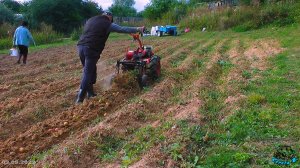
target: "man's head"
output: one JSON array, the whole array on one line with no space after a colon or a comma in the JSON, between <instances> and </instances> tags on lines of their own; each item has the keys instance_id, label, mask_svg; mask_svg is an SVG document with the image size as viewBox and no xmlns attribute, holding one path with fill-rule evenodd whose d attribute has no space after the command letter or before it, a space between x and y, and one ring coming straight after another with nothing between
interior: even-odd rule
<instances>
[{"instance_id":1,"label":"man's head","mask_svg":"<svg viewBox=\"0 0 300 168\"><path fill-rule=\"evenodd\" d=\"M21 25L25 27L28 27L28 22L26 21L22 21Z\"/></svg>"},{"instance_id":2,"label":"man's head","mask_svg":"<svg viewBox=\"0 0 300 168\"><path fill-rule=\"evenodd\" d=\"M113 17L112 13L108 11L105 11L101 14L104 16L108 17L111 22L113 22Z\"/></svg>"}]
</instances>

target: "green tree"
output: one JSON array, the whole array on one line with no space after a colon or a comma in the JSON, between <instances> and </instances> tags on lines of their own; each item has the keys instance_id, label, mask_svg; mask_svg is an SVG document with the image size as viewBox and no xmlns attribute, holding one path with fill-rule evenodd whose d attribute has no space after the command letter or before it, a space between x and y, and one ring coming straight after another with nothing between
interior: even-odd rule
<instances>
[{"instance_id":1,"label":"green tree","mask_svg":"<svg viewBox=\"0 0 300 168\"><path fill-rule=\"evenodd\" d=\"M22 5L18 2L13 0L1 0L0 3L4 4L5 6L11 10L16 13L19 13L21 9Z\"/></svg>"},{"instance_id":2,"label":"green tree","mask_svg":"<svg viewBox=\"0 0 300 168\"><path fill-rule=\"evenodd\" d=\"M0 3L0 25L4 23L5 22L7 22L12 23L14 20L14 16L13 11L7 8L4 4Z\"/></svg>"},{"instance_id":3,"label":"green tree","mask_svg":"<svg viewBox=\"0 0 300 168\"><path fill-rule=\"evenodd\" d=\"M43 22L53 26L54 30L65 33L71 33L75 29L81 26L84 20L88 19L89 17L94 16L100 13L100 8L97 4L90 1L76 0L32 0L28 6L27 15L33 25L37 25Z\"/></svg>"},{"instance_id":4,"label":"green tree","mask_svg":"<svg viewBox=\"0 0 300 168\"><path fill-rule=\"evenodd\" d=\"M170 9L167 13L163 14L162 17L163 20L167 20L169 24L170 23L173 24L178 24L181 19L186 15L188 8L188 3L183 1L179 1L174 7L175 8Z\"/></svg>"},{"instance_id":5,"label":"green tree","mask_svg":"<svg viewBox=\"0 0 300 168\"><path fill-rule=\"evenodd\" d=\"M132 7L135 3L135 1L133 0L114 0L113 3L114 5L128 7Z\"/></svg>"},{"instance_id":6,"label":"green tree","mask_svg":"<svg viewBox=\"0 0 300 168\"><path fill-rule=\"evenodd\" d=\"M177 0L151 0L151 1L146 7L144 11L144 17L149 18L147 19L154 20L159 19L161 18L163 14L167 13L167 12L175 7L178 2Z\"/></svg>"},{"instance_id":7,"label":"green tree","mask_svg":"<svg viewBox=\"0 0 300 168\"><path fill-rule=\"evenodd\" d=\"M189 4L194 5L201 3L208 2L216 2L216 0L190 0L189 3Z\"/></svg>"},{"instance_id":8,"label":"green tree","mask_svg":"<svg viewBox=\"0 0 300 168\"><path fill-rule=\"evenodd\" d=\"M109 7L109 11L111 11L115 16L126 17L132 16L136 16L137 12L135 8L132 6L136 3L135 2L134 0L114 0L112 5L113 6Z\"/></svg>"},{"instance_id":9,"label":"green tree","mask_svg":"<svg viewBox=\"0 0 300 168\"><path fill-rule=\"evenodd\" d=\"M89 1L84 1L82 2L82 6L81 13L85 19L96 15L100 13L102 11L103 11L101 6L100 6L96 3L92 1L87 0Z\"/></svg>"}]
</instances>

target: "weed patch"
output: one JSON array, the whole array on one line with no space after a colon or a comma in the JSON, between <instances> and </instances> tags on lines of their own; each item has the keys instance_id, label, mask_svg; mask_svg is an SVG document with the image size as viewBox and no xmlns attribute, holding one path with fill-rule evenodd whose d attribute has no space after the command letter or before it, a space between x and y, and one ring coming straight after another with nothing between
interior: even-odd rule
<instances>
[{"instance_id":1,"label":"weed patch","mask_svg":"<svg viewBox=\"0 0 300 168\"><path fill-rule=\"evenodd\" d=\"M207 166L220 167L241 167L250 166L251 160L254 157L250 154L233 150L225 148L217 148L219 149L214 149L213 153L206 161L205 159L205 163Z\"/></svg>"},{"instance_id":2,"label":"weed patch","mask_svg":"<svg viewBox=\"0 0 300 168\"><path fill-rule=\"evenodd\" d=\"M120 138L116 137L108 136L101 138L101 142L93 141L92 142L97 148L97 149L100 153L99 152L98 158L103 161L110 161L114 159L118 156L118 152L121 148L124 142L124 140Z\"/></svg>"},{"instance_id":3,"label":"weed patch","mask_svg":"<svg viewBox=\"0 0 300 168\"><path fill-rule=\"evenodd\" d=\"M179 66L183 60L185 60L187 57L187 53L182 53L177 57L172 59L170 62L172 66L173 68L174 66L174 68Z\"/></svg>"},{"instance_id":4,"label":"weed patch","mask_svg":"<svg viewBox=\"0 0 300 168\"><path fill-rule=\"evenodd\" d=\"M135 137L132 141L125 144L122 149L124 154L122 158L122 164L123 166L127 166L137 160L139 155L140 155L151 147L155 144L163 142L166 139L165 136L161 133L165 130L170 128L172 126L168 123L166 123L161 127L157 128L153 129L155 128L149 126L142 128L138 130L137 131L134 136Z\"/></svg>"}]
</instances>

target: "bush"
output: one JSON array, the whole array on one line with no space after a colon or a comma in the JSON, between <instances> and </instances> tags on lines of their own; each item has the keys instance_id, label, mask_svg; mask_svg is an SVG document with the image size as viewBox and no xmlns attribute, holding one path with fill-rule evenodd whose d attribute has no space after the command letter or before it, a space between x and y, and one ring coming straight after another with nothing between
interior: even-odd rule
<instances>
[{"instance_id":1,"label":"bush","mask_svg":"<svg viewBox=\"0 0 300 168\"><path fill-rule=\"evenodd\" d=\"M38 22L36 23L44 22L50 25L52 25L55 31L67 34L71 33L73 29L79 27L83 23L85 19L88 19L89 17L94 16L100 13L100 10L97 4L91 1L77 0L51 0L53 1L45 0L33 0L29 2L29 9L26 13L32 22Z\"/></svg>"},{"instance_id":2,"label":"bush","mask_svg":"<svg viewBox=\"0 0 300 168\"><path fill-rule=\"evenodd\" d=\"M4 22L6 23L1 24L0 27L0 38L12 37L14 32L14 28L11 24Z\"/></svg>"},{"instance_id":3,"label":"bush","mask_svg":"<svg viewBox=\"0 0 300 168\"><path fill-rule=\"evenodd\" d=\"M294 23L295 21L295 19L292 13L293 10L297 10L291 5L285 4L281 5L273 5L261 10L261 26L274 23L274 24L279 26L283 26Z\"/></svg>"},{"instance_id":4,"label":"bush","mask_svg":"<svg viewBox=\"0 0 300 168\"><path fill-rule=\"evenodd\" d=\"M178 3L174 9L175 10L170 10L164 14L162 16L161 22L167 23L170 24L178 24L181 19L186 15L188 7L187 4L178 2Z\"/></svg>"},{"instance_id":5,"label":"bush","mask_svg":"<svg viewBox=\"0 0 300 168\"><path fill-rule=\"evenodd\" d=\"M79 39L83 31L83 27L78 28L80 29L74 29L72 33L71 34L71 39L74 41L80 40Z\"/></svg>"},{"instance_id":6,"label":"bush","mask_svg":"<svg viewBox=\"0 0 300 168\"><path fill-rule=\"evenodd\" d=\"M1 37L0 42L0 49L8 49L12 47L13 43L13 42L12 38L4 38L2 39Z\"/></svg>"},{"instance_id":7,"label":"bush","mask_svg":"<svg viewBox=\"0 0 300 168\"><path fill-rule=\"evenodd\" d=\"M11 10L15 13L20 13L22 6L23 5L15 0L0 0L0 3L4 4L7 8Z\"/></svg>"},{"instance_id":8,"label":"bush","mask_svg":"<svg viewBox=\"0 0 300 168\"><path fill-rule=\"evenodd\" d=\"M176 6L178 3L178 1L174 0L163 0L165 1L157 0L151 0L151 1L145 8L143 15L148 19L152 21L159 19L161 19L161 16L169 11L172 11Z\"/></svg>"},{"instance_id":9,"label":"bush","mask_svg":"<svg viewBox=\"0 0 300 168\"><path fill-rule=\"evenodd\" d=\"M14 17L13 12L4 5L5 4L0 3L0 25L5 22L10 22L11 24L14 20Z\"/></svg>"},{"instance_id":10,"label":"bush","mask_svg":"<svg viewBox=\"0 0 300 168\"><path fill-rule=\"evenodd\" d=\"M39 30L38 31L34 31L33 30L32 35L37 45L46 44L56 42L63 37L62 35L58 33L53 30L52 26L47 25L44 23L42 23Z\"/></svg>"},{"instance_id":11,"label":"bush","mask_svg":"<svg viewBox=\"0 0 300 168\"><path fill-rule=\"evenodd\" d=\"M210 11L203 7L190 11L191 15L182 20L179 25L181 27L189 27L197 30L201 30L204 26L209 30L226 30L232 28L236 31L240 32L263 27L271 24L277 26L283 26L287 25L292 24L300 20L300 3L283 3L279 4L272 4L259 7L249 6L245 6L234 8L222 8L215 10Z\"/></svg>"},{"instance_id":12,"label":"bush","mask_svg":"<svg viewBox=\"0 0 300 168\"><path fill-rule=\"evenodd\" d=\"M47 25L44 23L42 23L39 30L32 31L32 35L37 45L46 44L47 44L59 41L63 36L52 29L52 26ZM13 34L12 35L12 36L7 36L3 38L0 39L0 49L8 49L12 47L13 42ZM12 28L12 26L8 26L6 27ZM5 29L2 30L6 31ZM13 32L11 32L14 33L14 29ZM0 31L1 33L1 28Z\"/></svg>"},{"instance_id":13,"label":"bush","mask_svg":"<svg viewBox=\"0 0 300 168\"><path fill-rule=\"evenodd\" d=\"M235 27L233 27L233 30L236 32L243 32L251 30L257 28L257 25L254 23L250 21L245 23L244 23Z\"/></svg>"}]
</instances>

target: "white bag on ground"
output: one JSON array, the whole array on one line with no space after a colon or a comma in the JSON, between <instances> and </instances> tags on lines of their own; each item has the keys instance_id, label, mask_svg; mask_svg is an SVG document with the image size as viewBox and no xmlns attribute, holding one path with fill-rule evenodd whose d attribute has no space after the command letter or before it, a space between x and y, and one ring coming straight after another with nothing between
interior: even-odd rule
<instances>
[{"instance_id":1,"label":"white bag on ground","mask_svg":"<svg viewBox=\"0 0 300 168\"><path fill-rule=\"evenodd\" d=\"M156 34L156 32L155 27L152 27L151 30L151 36L155 36Z\"/></svg>"}]
</instances>

